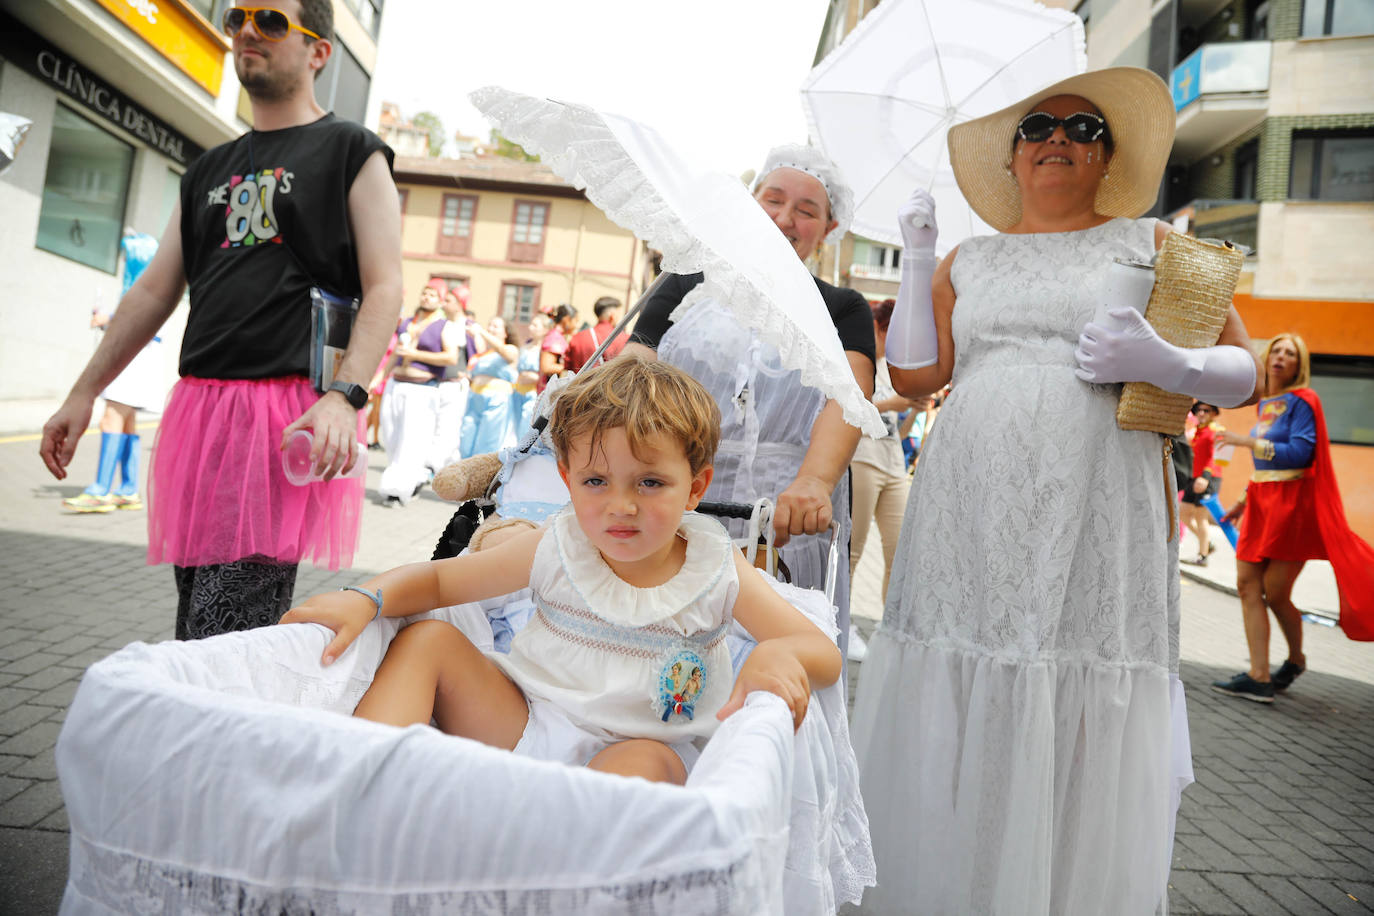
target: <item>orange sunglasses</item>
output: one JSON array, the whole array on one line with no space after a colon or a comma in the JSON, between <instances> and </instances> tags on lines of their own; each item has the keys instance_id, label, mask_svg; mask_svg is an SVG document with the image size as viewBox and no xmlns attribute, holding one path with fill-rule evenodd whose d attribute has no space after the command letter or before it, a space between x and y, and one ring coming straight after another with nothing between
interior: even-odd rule
<instances>
[{"instance_id":1,"label":"orange sunglasses","mask_svg":"<svg viewBox=\"0 0 1374 916\"><path fill-rule=\"evenodd\" d=\"M292 29L299 31L317 40L321 38L318 34L292 22L288 16L280 10L269 8L254 8L234 6L225 9L221 24L222 31L231 38L236 37L251 18L255 29L263 38L272 41L280 41L286 38Z\"/></svg>"}]
</instances>

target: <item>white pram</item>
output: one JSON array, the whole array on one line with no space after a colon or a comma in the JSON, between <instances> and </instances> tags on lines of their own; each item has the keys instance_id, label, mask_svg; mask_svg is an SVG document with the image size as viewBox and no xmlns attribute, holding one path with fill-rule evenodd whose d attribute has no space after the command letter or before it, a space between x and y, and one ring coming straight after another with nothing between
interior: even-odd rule
<instances>
[{"instance_id":1,"label":"white pram","mask_svg":"<svg viewBox=\"0 0 1374 916\"><path fill-rule=\"evenodd\" d=\"M331 633L317 625L273 627L193 642L135 643L92 666L83 678L57 745L57 765L71 827L71 862L62 913L244 913L683 914L832 913L874 882L874 865L848 732L844 681L815 693L802 729L793 734L789 710L779 698L758 692L712 736L683 788L527 759L421 726L399 729L349 717L402 621L375 620L340 659L327 669L318 662ZM776 583L775 587L833 637L835 611L823 594ZM479 644L493 644L487 606L466 605L430 613L451 620ZM507 467L502 488L515 489ZM502 599L518 605L529 592Z\"/></svg>"}]
</instances>

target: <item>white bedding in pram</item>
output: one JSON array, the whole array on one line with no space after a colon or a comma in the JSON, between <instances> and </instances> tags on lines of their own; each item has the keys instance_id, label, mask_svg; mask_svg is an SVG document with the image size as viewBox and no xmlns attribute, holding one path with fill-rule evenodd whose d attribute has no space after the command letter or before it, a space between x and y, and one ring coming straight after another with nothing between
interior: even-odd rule
<instances>
[{"instance_id":1,"label":"white bedding in pram","mask_svg":"<svg viewBox=\"0 0 1374 916\"><path fill-rule=\"evenodd\" d=\"M874 882L874 865L849 737L843 683L816 692L804 725L794 736L786 704L769 694L757 694L712 737L684 787L665 786L527 759L424 727L397 729L349 717L400 622L376 620L331 668L318 665L329 631L314 625L274 627L194 642L131 645L89 668L72 704L57 746L57 764L71 827L71 862L63 913L337 913L598 914L832 913ZM479 639L491 637L482 606L470 605L437 612ZM829 624L834 613L820 593L774 584L809 616Z\"/></svg>"}]
</instances>

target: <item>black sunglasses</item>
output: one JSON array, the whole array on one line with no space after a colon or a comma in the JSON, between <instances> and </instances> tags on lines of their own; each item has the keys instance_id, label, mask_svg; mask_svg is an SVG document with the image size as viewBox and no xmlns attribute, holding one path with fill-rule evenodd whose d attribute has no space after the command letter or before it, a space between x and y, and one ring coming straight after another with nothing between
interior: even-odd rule
<instances>
[{"instance_id":1,"label":"black sunglasses","mask_svg":"<svg viewBox=\"0 0 1374 916\"><path fill-rule=\"evenodd\" d=\"M1031 142L1042 142L1049 139L1057 127L1063 126L1066 137L1073 142L1082 143L1090 143L1109 133L1105 120L1097 115L1085 112L1079 112L1062 119L1044 112L1032 112L1021 119L1017 127L1017 134L1024 140Z\"/></svg>"},{"instance_id":2,"label":"black sunglasses","mask_svg":"<svg viewBox=\"0 0 1374 916\"><path fill-rule=\"evenodd\" d=\"M222 31L231 38L236 37L251 17L255 30L265 39L272 41L282 41L293 28L315 39L321 38L315 32L293 23L287 15L279 10L268 8L233 7L226 8L223 14L221 24Z\"/></svg>"}]
</instances>

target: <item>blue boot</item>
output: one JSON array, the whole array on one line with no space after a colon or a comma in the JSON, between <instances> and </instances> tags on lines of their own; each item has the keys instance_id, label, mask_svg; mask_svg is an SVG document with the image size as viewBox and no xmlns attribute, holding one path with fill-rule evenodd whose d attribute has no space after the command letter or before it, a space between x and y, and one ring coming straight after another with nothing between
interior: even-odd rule
<instances>
[{"instance_id":1,"label":"blue boot","mask_svg":"<svg viewBox=\"0 0 1374 916\"><path fill-rule=\"evenodd\" d=\"M136 434L124 434L119 445L118 463L121 480L120 486L111 493L119 509L141 509L143 505L138 493L138 472L141 438Z\"/></svg>"},{"instance_id":2,"label":"blue boot","mask_svg":"<svg viewBox=\"0 0 1374 916\"><path fill-rule=\"evenodd\" d=\"M84 491L85 495L106 496L112 488L115 471L119 460L119 451L126 434L120 433L101 433L101 446L95 482Z\"/></svg>"}]
</instances>

